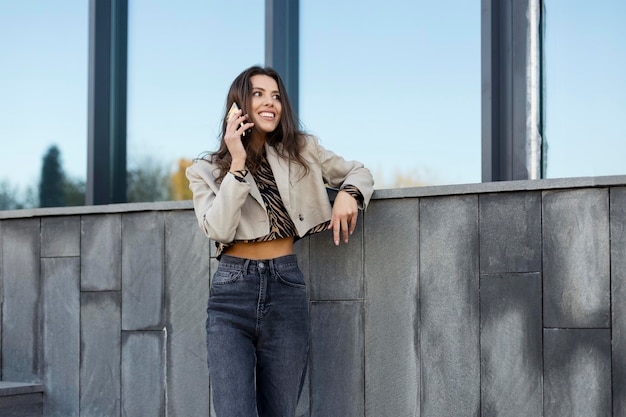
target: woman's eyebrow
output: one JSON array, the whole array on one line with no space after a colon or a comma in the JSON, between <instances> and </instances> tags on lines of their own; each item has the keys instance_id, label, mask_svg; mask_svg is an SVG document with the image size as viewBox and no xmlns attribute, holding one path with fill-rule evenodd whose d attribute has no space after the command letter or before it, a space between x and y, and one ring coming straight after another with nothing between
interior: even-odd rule
<instances>
[{"instance_id":1,"label":"woman's eyebrow","mask_svg":"<svg viewBox=\"0 0 626 417\"><path fill-rule=\"evenodd\" d=\"M259 90L263 92L267 91L264 88L260 87L254 87L253 85L252 89L255 90ZM279 94L281 93L277 90L275 90L270 93L274 94Z\"/></svg>"}]
</instances>

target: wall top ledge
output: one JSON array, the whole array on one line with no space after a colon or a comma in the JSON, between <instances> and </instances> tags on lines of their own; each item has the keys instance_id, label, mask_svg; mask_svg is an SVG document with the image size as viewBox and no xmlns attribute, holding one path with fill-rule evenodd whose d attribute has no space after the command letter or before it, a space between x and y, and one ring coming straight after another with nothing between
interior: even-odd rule
<instances>
[{"instance_id":1,"label":"wall top ledge","mask_svg":"<svg viewBox=\"0 0 626 417\"><path fill-rule=\"evenodd\" d=\"M4 381L0 381L0 397L20 395L26 394L37 393L41 393L45 392L45 386L41 384L25 383L10 382Z\"/></svg>"},{"instance_id":2,"label":"wall top ledge","mask_svg":"<svg viewBox=\"0 0 626 417\"><path fill-rule=\"evenodd\" d=\"M626 186L626 175L614 176L588 177L511 181L504 181L469 184L431 186L375 190L373 198L377 200L407 198L432 197L459 195L548 190ZM39 217L124 213L153 211L193 210L192 200L185 201L176 201L141 203L127 203L102 205L14 210L0 211L0 220Z\"/></svg>"},{"instance_id":3,"label":"wall top ledge","mask_svg":"<svg viewBox=\"0 0 626 417\"><path fill-rule=\"evenodd\" d=\"M532 180L502 181L468 184L433 186L376 190L373 198L378 199L410 198L421 197L432 197L458 195L496 193L528 191L535 191L584 188L613 187L626 186L626 175L620 175L618 176L609 176L566 178Z\"/></svg>"}]
</instances>

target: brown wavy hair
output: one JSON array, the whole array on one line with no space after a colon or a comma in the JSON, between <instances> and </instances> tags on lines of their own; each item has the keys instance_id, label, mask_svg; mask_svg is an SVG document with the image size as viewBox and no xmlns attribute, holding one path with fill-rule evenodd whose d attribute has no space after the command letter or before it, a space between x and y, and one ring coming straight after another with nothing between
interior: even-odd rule
<instances>
[{"instance_id":1,"label":"brown wavy hair","mask_svg":"<svg viewBox=\"0 0 626 417\"><path fill-rule=\"evenodd\" d=\"M271 67L252 66L237 76L231 85L226 100L219 149L204 158L218 165L218 183L222 180L229 171L232 160L224 139L227 124L226 115L234 101L243 109L243 114L248 114L249 106L252 95L252 85L250 78L256 75L265 75L274 79L278 86L282 108L280 121L275 131L270 133L266 142L277 150L279 155L286 160L294 161L305 169L305 176L309 169L308 164L301 155L301 150L306 139L305 133L300 129L298 120L293 110L283 82L278 73ZM247 155L246 165L252 174L256 172L259 166L263 150L253 146L255 137L251 137L243 142ZM255 135L254 127L248 135Z\"/></svg>"}]
</instances>

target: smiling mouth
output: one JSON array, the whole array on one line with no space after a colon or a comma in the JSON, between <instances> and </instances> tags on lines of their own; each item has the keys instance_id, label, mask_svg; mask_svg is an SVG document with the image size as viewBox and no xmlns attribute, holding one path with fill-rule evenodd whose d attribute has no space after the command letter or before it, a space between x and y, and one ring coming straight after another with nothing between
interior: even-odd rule
<instances>
[{"instance_id":1,"label":"smiling mouth","mask_svg":"<svg viewBox=\"0 0 626 417\"><path fill-rule=\"evenodd\" d=\"M262 112L258 114L264 118L271 118L271 119L275 118L275 114L270 112Z\"/></svg>"}]
</instances>

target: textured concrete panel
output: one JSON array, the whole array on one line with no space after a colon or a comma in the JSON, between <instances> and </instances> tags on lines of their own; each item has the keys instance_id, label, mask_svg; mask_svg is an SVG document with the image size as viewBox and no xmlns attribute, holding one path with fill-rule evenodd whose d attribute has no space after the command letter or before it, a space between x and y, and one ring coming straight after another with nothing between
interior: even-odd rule
<instances>
[{"instance_id":1,"label":"textured concrete panel","mask_svg":"<svg viewBox=\"0 0 626 417\"><path fill-rule=\"evenodd\" d=\"M206 334L205 327L207 302L209 294L209 276L210 254L209 241L199 228L194 213L187 211L178 211L166 214L165 220L166 242L166 301L168 314L167 319L168 336L167 343L167 382L168 414L174 416L205 416L209 414L209 376L206 361Z\"/></svg>"},{"instance_id":2,"label":"textured concrete panel","mask_svg":"<svg viewBox=\"0 0 626 417\"><path fill-rule=\"evenodd\" d=\"M64 216L60 217L45 217L41 219L41 257L68 257L80 255L80 217L76 216Z\"/></svg>"},{"instance_id":3,"label":"textured concrete panel","mask_svg":"<svg viewBox=\"0 0 626 417\"><path fill-rule=\"evenodd\" d=\"M544 305L544 326L559 328L608 328L610 324L610 290L609 207L608 191L604 189L557 191L544 193L543 201Z\"/></svg>"},{"instance_id":4,"label":"textured concrete panel","mask_svg":"<svg viewBox=\"0 0 626 417\"><path fill-rule=\"evenodd\" d=\"M165 331L143 331L141 332L122 332L122 417L165 416L166 411L165 400L166 373L164 351L165 340L167 336Z\"/></svg>"},{"instance_id":5,"label":"textured concrete panel","mask_svg":"<svg viewBox=\"0 0 626 417\"><path fill-rule=\"evenodd\" d=\"M5 417L43 417L43 400L44 394L40 392L38 393L33 393L10 396L0 396L0 416Z\"/></svg>"},{"instance_id":6,"label":"textured concrete panel","mask_svg":"<svg viewBox=\"0 0 626 417\"><path fill-rule=\"evenodd\" d=\"M420 304L422 399L421 409L424 416L478 416L480 409L479 303L478 248L478 196L457 197L429 198L420 200Z\"/></svg>"},{"instance_id":7,"label":"textured concrete panel","mask_svg":"<svg viewBox=\"0 0 626 417\"><path fill-rule=\"evenodd\" d=\"M308 237L296 242L294 246L294 252L297 256L299 266L305 278L307 285L307 290L310 300L310 253L309 255L310 247L310 238ZM310 367L306 373L301 395L296 410L296 417L310 417Z\"/></svg>"},{"instance_id":8,"label":"textured concrete panel","mask_svg":"<svg viewBox=\"0 0 626 417\"><path fill-rule=\"evenodd\" d=\"M611 252L612 316L612 347L613 369L613 417L626 417L626 188L612 188L611 193Z\"/></svg>"},{"instance_id":9,"label":"textured concrete panel","mask_svg":"<svg viewBox=\"0 0 626 417\"><path fill-rule=\"evenodd\" d=\"M109 215L91 216L83 216L81 220L81 287L83 291L121 291L121 258L122 254L121 233L121 217L118 213Z\"/></svg>"},{"instance_id":10,"label":"textured concrete panel","mask_svg":"<svg viewBox=\"0 0 626 417\"><path fill-rule=\"evenodd\" d=\"M4 381L0 381L0 397L36 393L41 393L45 392L45 386L41 384L21 383Z\"/></svg>"},{"instance_id":11,"label":"textured concrete panel","mask_svg":"<svg viewBox=\"0 0 626 417\"><path fill-rule=\"evenodd\" d=\"M480 273L523 272L541 272L541 192L521 192L518 193L479 195L480 217Z\"/></svg>"},{"instance_id":12,"label":"textured concrete panel","mask_svg":"<svg viewBox=\"0 0 626 417\"><path fill-rule=\"evenodd\" d=\"M544 417L611 417L612 413L611 398L611 335L609 329L545 329L544 334Z\"/></svg>"},{"instance_id":13,"label":"textured concrete panel","mask_svg":"<svg viewBox=\"0 0 626 417\"><path fill-rule=\"evenodd\" d=\"M379 416L413 417L419 414L420 404L418 320L418 269L419 201L415 199L399 200L373 201L365 217L365 278L367 297L367 308L365 314L365 371L366 415Z\"/></svg>"},{"instance_id":14,"label":"textured concrete panel","mask_svg":"<svg viewBox=\"0 0 626 417\"><path fill-rule=\"evenodd\" d=\"M2 344L2 379L7 381L30 382L40 382L42 374L41 351L39 306L41 285L40 276L40 218L33 219L3 220L2 243L3 252L2 263L3 285Z\"/></svg>"},{"instance_id":15,"label":"textured concrete panel","mask_svg":"<svg viewBox=\"0 0 626 417\"><path fill-rule=\"evenodd\" d=\"M349 237L349 243L345 244L342 239L339 246L334 245L332 231L321 232L310 237L310 244L311 252L316 254L317 259L322 261L311 263L310 278L310 295L312 300L334 300L357 299L362 298L364 293L363 286L363 267L362 263L363 249L362 245L363 237L363 216L360 212L355 233Z\"/></svg>"},{"instance_id":16,"label":"textured concrete panel","mask_svg":"<svg viewBox=\"0 0 626 417\"><path fill-rule=\"evenodd\" d=\"M164 326L163 316L164 308L164 223L163 214L155 212L126 214L122 217L122 285L123 289L122 304L122 330L161 330Z\"/></svg>"},{"instance_id":17,"label":"textured concrete panel","mask_svg":"<svg viewBox=\"0 0 626 417\"><path fill-rule=\"evenodd\" d=\"M81 297L81 342L82 348L80 358L80 395L81 417L119 416L121 411L121 375L120 371L121 355L121 292L82 292Z\"/></svg>"},{"instance_id":18,"label":"textured concrete panel","mask_svg":"<svg viewBox=\"0 0 626 417\"><path fill-rule=\"evenodd\" d=\"M363 307L362 302L316 302L311 304L311 329L312 333L310 370L311 386L311 417L320 417L337 416L348 417L364 417L364 378L363 357L364 353L363 316Z\"/></svg>"},{"instance_id":19,"label":"textured concrete panel","mask_svg":"<svg viewBox=\"0 0 626 417\"><path fill-rule=\"evenodd\" d=\"M480 287L481 331L481 417L500 417L541 416L543 407L542 388L543 367L542 362L542 321L541 300L542 286L540 273L525 274L493 275L482 275Z\"/></svg>"},{"instance_id":20,"label":"textured concrete panel","mask_svg":"<svg viewBox=\"0 0 626 417\"><path fill-rule=\"evenodd\" d=\"M310 253L310 238L306 237L295 242L294 247L294 252L297 256L299 266L304 276L308 286L309 293L311 292L310 285Z\"/></svg>"},{"instance_id":21,"label":"textured concrete panel","mask_svg":"<svg viewBox=\"0 0 626 417\"><path fill-rule=\"evenodd\" d=\"M46 258L41 260L42 292L42 300L41 315L43 319L43 345L44 375L43 380L46 387L46 400L44 406L44 411L46 416L70 417L79 415L79 377L80 339L79 329L80 315L80 260L76 257L71 258Z\"/></svg>"},{"instance_id":22,"label":"textured concrete panel","mask_svg":"<svg viewBox=\"0 0 626 417\"><path fill-rule=\"evenodd\" d=\"M3 268L4 264L3 259L3 221L0 220L0 376L2 371L2 349L3 345L2 340L3 311L4 289L4 277Z\"/></svg>"},{"instance_id":23,"label":"textured concrete panel","mask_svg":"<svg viewBox=\"0 0 626 417\"><path fill-rule=\"evenodd\" d=\"M46 388L46 400L44 404L44 412L47 417L68 417L79 416L79 375L80 341L79 327L80 319L80 260L76 256L66 258L46 258L41 260L42 286L43 346L43 357L45 365L43 378ZM75 233L78 234L78 226Z\"/></svg>"}]
</instances>

